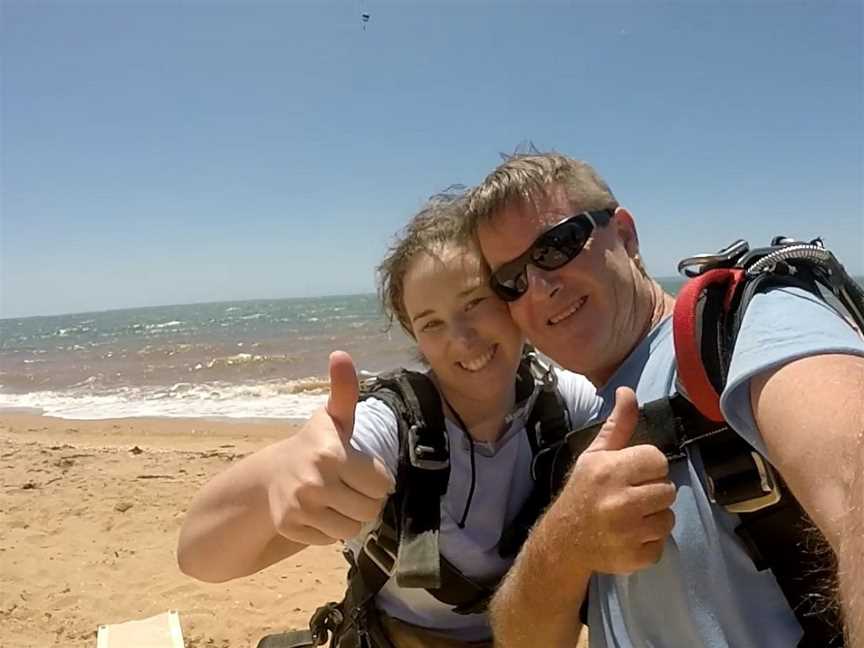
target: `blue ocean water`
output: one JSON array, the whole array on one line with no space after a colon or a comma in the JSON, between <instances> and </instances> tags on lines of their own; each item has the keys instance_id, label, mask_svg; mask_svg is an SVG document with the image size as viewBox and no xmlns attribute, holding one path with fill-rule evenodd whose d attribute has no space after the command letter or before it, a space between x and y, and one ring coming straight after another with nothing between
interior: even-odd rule
<instances>
[{"instance_id":1,"label":"blue ocean water","mask_svg":"<svg viewBox=\"0 0 864 648\"><path fill-rule=\"evenodd\" d=\"M182 305L56 316L0 320L0 407L34 409L49 415L84 419L130 416L183 416L303 418L326 399L328 353L339 348L351 353L359 370L372 371L413 363L413 345L397 326L388 331L374 294L349 296Z\"/></svg>"},{"instance_id":2,"label":"blue ocean water","mask_svg":"<svg viewBox=\"0 0 864 648\"><path fill-rule=\"evenodd\" d=\"M350 352L360 373L417 364L413 342L396 325L388 330L375 295L368 295L232 302L169 306L56 316L0 320L0 409L22 409L67 418L90 419L138 416L270 418L303 419L327 400L327 360L330 350L339 349ZM668 293L676 294L683 280L672 278L659 280Z\"/></svg>"}]
</instances>

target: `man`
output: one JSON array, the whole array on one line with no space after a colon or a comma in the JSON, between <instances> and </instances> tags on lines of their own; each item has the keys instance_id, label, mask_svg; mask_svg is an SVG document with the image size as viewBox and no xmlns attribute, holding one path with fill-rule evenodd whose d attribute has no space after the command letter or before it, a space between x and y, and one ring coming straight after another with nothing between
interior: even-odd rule
<instances>
[{"instance_id":1,"label":"man","mask_svg":"<svg viewBox=\"0 0 864 648\"><path fill-rule=\"evenodd\" d=\"M738 517L708 500L698 450L672 463L654 446L627 446L636 421L636 405L671 395L675 389L676 368L670 317L675 301L643 269L633 215L619 206L605 182L587 165L556 154L513 157L493 172L471 195L471 218L499 295L510 301L511 315L533 344L567 369L587 375L608 403L601 416L611 416L599 436L575 464L560 495L537 524L491 605L496 642L503 646L574 646L582 626L577 613L587 594L591 646L750 646L787 648L798 644L802 630L770 571L758 572L734 531ZM753 298L736 343L721 407L729 424L773 464L837 554L849 627L864 614L861 575L864 571L861 534L864 409L864 340L828 306L805 292L783 288ZM561 223L556 246L537 238Z\"/></svg>"}]
</instances>

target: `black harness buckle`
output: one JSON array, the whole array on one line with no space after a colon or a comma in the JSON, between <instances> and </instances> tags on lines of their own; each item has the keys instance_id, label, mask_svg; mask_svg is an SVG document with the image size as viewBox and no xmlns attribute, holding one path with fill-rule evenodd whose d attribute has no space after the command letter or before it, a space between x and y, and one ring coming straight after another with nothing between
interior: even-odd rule
<instances>
[{"instance_id":1,"label":"black harness buckle","mask_svg":"<svg viewBox=\"0 0 864 648\"><path fill-rule=\"evenodd\" d=\"M733 464L717 464L710 466L706 464L706 478L708 495L711 501L723 507L730 513L752 513L776 504L781 498L781 490L773 468L762 456L752 450L748 455L744 455Z\"/></svg>"},{"instance_id":2,"label":"black harness buckle","mask_svg":"<svg viewBox=\"0 0 864 648\"><path fill-rule=\"evenodd\" d=\"M312 635L312 641L315 646L321 646L328 642L328 634L333 634L334 636L344 621L344 616L339 604L334 602L330 602L316 609L310 620L310 631Z\"/></svg>"},{"instance_id":3,"label":"black harness buckle","mask_svg":"<svg viewBox=\"0 0 864 648\"><path fill-rule=\"evenodd\" d=\"M441 434L439 438L443 440L442 447L436 447L437 444L432 443L423 439L426 428L414 423L408 430L408 440L409 460L413 467L424 470L441 470L449 468L449 439L447 434Z\"/></svg>"}]
</instances>

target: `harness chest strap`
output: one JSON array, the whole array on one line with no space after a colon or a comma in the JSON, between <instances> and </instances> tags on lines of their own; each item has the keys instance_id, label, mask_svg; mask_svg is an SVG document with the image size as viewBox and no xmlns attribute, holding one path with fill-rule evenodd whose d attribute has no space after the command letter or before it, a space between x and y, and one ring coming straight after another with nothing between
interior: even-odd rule
<instances>
[{"instance_id":1,"label":"harness chest strap","mask_svg":"<svg viewBox=\"0 0 864 648\"><path fill-rule=\"evenodd\" d=\"M754 296L778 287L793 287L804 290L824 302L823 289L836 297L860 328L864 322L864 295L839 262L816 241L810 244L784 243L778 238L772 247L752 252L743 257L725 259L724 266L705 270L682 287L676 300L673 323L679 386L706 419L723 422L719 401L728 377L728 371L737 336L747 309ZM756 466L756 472L737 484L726 481L724 495L741 499L735 486L750 484L759 486L754 497L726 509L741 516L736 532L759 570L770 569L805 632L798 648L834 647L843 645L841 622L827 594L835 572L834 557L828 545L781 479L774 474L770 464L731 430L728 434L715 439L706 439L699 444L709 478L709 485L714 487L743 466ZM741 255L747 252L748 245L739 245Z\"/></svg>"},{"instance_id":2,"label":"harness chest strap","mask_svg":"<svg viewBox=\"0 0 864 648\"><path fill-rule=\"evenodd\" d=\"M363 397L373 396L385 402L397 416L400 449L397 473L397 491L387 501L379 526L368 534L356 558L351 551L344 552L351 566L346 597L341 603L322 606L311 622L312 638L325 638L334 625L338 626L339 645L363 646L388 647L390 643L374 615L374 598L392 576L400 587L420 587L460 615L484 612L496 585L475 583L442 556L439 548L440 500L446 491L449 479L449 444L439 394L427 376L409 371L402 371L376 377L371 387L364 390ZM532 404L526 429L535 459L550 444L561 444L570 427L566 409L555 387L554 375L548 368L543 380L543 389L537 392L531 366L524 362L520 368L517 383L517 400ZM549 480L535 479L535 491L543 490L543 497L532 496L520 512L526 523L525 535L548 501L551 491Z\"/></svg>"},{"instance_id":3,"label":"harness chest strap","mask_svg":"<svg viewBox=\"0 0 864 648\"><path fill-rule=\"evenodd\" d=\"M374 396L382 399L403 417L396 416L401 421L407 419L406 425L400 426L399 461L396 478L397 490L388 501L382 524L367 545L364 554L376 544L375 536L391 537L390 545L379 549L395 548L395 578L400 587L417 587L432 589L441 588L441 567L438 537L441 524L441 496L446 492L450 476L450 449L438 392L427 376L406 371L398 374L392 379L398 392L387 390L385 381Z\"/></svg>"},{"instance_id":4,"label":"harness chest strap","mask_svg":"<svg viewBox=\"0 0 864 648\"><path fill-rule=\"evenodd\" d=\"M386 381L378 381L382 388L373 394L384 401L408 423L400 434L400 459L397 477L397 492L388 500L380 526L367 536L357 562L359 572L366 584L365 589L376 595L392 575L400 587L423 588L440 601L455 608L455 612L468 613L485 604L493 590L470 580L439 553L440 499L446 491L449 479L449 445L440 398L433 384L425 375L412 372L401 372L394 377L394 390L388 389Z\"/></svg>"},{"instance_id":5,"label":"harness chest strap","mask_svg":"<svg viewBox=\"0 0 864 648\"><path fill-rule=\"evenodd\" d=\"M402 371L397 377L399 394L385 389L374 396L384 397L392 408L400 407L400 393L410 411L403 414L423 432L412 436L415 425L409 425L401 450L399 485L405 487L388 502L380 527L367 536L358 564L368 583L379 590L393 573L399 585L405 587L422 587L438 600L453 607L455 613L468 614L483 611L494 592L495 583L481 584L470 579L441 555L437 545L426 541L440 526L440 498L446 491L443 463L417 462L416 445L421 441L428 446L429 457L449 458L446 430L437 390L425 375ZM561 444L570 427L567 410L558 392L554 373L529 356L529 361L521 363L517 377L517 401L532 405L525 426L534 459L531 472L535 482L531 495L520 510L512 524L503 530L498 552L504 557L512 557L551 498L551 480L545 467L538 467L537 459L546 451ZM416 578L417 573L433 571L427 567L436 561L438 565L438 582ZM412 541L412 533L419 532L422 536ZM539 370L546 370L541 377L533 374ZM423 498L410 494L418 491L424 494ZM434 509L435 515L426 515Z\"/></svg>"},{"instance_id":6,"label":"harness chest strap","mask_svg":"<svg viewBox=\"0 0 864 648\"><path fill-rule=\"evenodd\" d=\"M559 450L571 428L568 410L554 384L551 388L543 388L537 395L526 425L526 431L532 453L531 475L534 483L532 491L510 524L503 529L498 545L498 552L501 557L513 558L527 538L531 529L550 503L553 495L557 491L559 479L556 475L557 460L559 456Z\"/></svg>"},{"instance_id":7,"label":"harness chest strap","mask_svg":"<svg viewBox=\"0 0 864 648\"><path fill-rule=\"evenodd\" d=\"M732 513L742 508L748 511L739 513L740 522L735 531L757 570L771 570L804 632L799 648L838 648L843 645L839 621L826 602L826 582L832 572L833 563L817 556L814 549L815 535L804 511L785 485L741 437L725 424L712 421L703 416L680 394L642 405L631 445L649 444L659 448L671 461L684 459L688 445L698 446L705 470L707 492L712 501ZM571 432L567 440L573 461L589 446L600 430L602 422ZM752 502L765 501L767 495L771 504L753 509ZM772 481L765 485L762 473L766 468ZM586 622L587 612L583 609L581 619Z\"/></svg>"}]
</instances>

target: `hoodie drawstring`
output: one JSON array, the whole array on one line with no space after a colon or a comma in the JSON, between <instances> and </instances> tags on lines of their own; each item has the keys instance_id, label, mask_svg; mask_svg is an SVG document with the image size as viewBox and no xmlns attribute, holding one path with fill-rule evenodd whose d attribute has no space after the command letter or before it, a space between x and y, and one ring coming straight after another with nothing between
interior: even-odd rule
<instances>
[{"instance_id":1,"label":"hoodie drawstring","mask_svg":"<svg viewBox=\"0 0 864 648\"><path fill-rule=\"evenodd\" d=\"M453 414L460 428L466 436L469 442L470 451L471 478L469 491L461 519L458 523L459 529L464 529L466 521L475 489L476 481L475 450L475 445L467 427L458 412L441 393L442 399Z\"/></svg>"}]
</instances>

